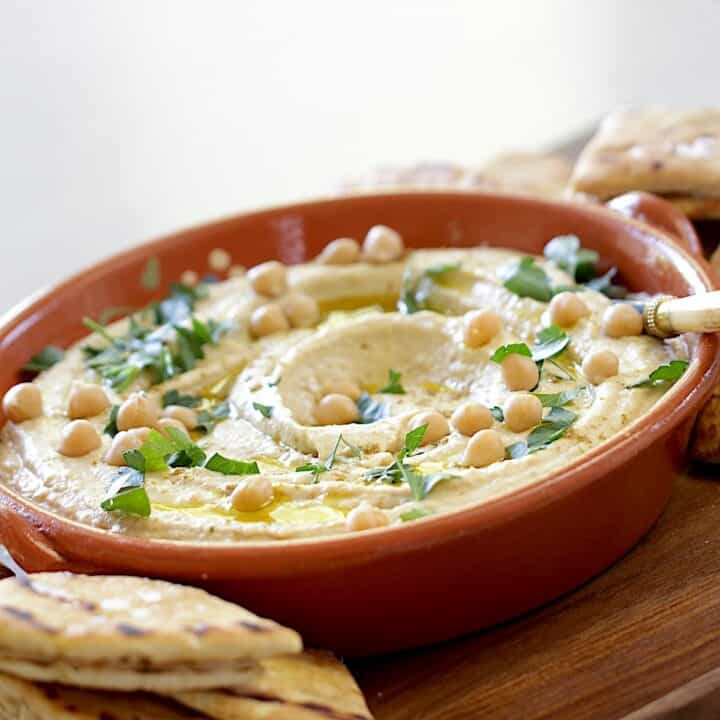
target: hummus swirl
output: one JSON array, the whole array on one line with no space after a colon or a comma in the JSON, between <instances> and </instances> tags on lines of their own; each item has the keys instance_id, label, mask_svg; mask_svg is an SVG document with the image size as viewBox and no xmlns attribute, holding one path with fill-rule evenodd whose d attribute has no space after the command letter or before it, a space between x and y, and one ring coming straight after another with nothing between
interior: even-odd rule
<instances>
[{"instance_id":1,"label":"hummus swirl","mask_svg":"<svg viewBox=\"0 0 720 720\"><path fill-rule=\"evenodd\" d=\"M43 395L44 415L16 424L9 421L1 433L0 475L5 486L52 513L104 530L147 538L215 542L270 541L348 532L346 516L363 502L384 512L389 524L465 508L547 479L594 447L625 430L660 398L662 391L652 387L627 388L659 366L688 356L683 341L666 342L644 335L615 338L604 335L600 319L612 300L593 289L577 292L590 311L568 330L572 342L559 356L543 365L537 393L578 392L568 407L578 418L560 438L538 451L478 468L462 462L470 438L452 428L442 440L422 445L405 460L418 473L444 476L423 499L417 500L407 482L383 482L368 476L370 469L388 465L400 451L417 413L433 409L449 419L459 405L469 400L500 408L511 394L492 355L501 346L520 342L532 347L540 330L550 324L548 303L517 295L504 287L498 271L523 256L503 249L412 250L399 262L328 265L313 262L287 268L288 288L315 298L322 314L316 326L286 330L253 340L250 330L251 313L267 301L253 292L245 275L209 285L207 297L196 304L195 316L228 324L229 329L192 369L154 386L143 375L120 393L108 387L111 403L120 404L133 391L144 390L159 399L171 389L199 397L206 405L227 398L230 414L205 434L193 433L193 440L206 454L257 462L260 474L272 482L273 501L253 512L235 510L230 497L241 478L200 467L173 467L166 471L147 473L145 486L153 511L142 519L100 509L116 468L103 462L112 438L104 432L109 411L88 419L102 436L102 446L81 457L66 457L57 451L67 419L67 397L74 382L101 382L86 365L83 347L104 342L95 334L69 349L61 361L34 380ZM316 425L314 410L329 382L354 382L383 410L378 420L341 425ZM478 308L492 308L501 317L501 329L488 344L472 349L463 343L463 314ZM581 364L588 353L609 349L619 357L618 374L593 386L583 378ZM424 279L424 309L410 315L395 310L407 277ZM572 284L572 279L542 258L534 260L556 285ZM526 439L528 432L514 433L497 419L493 425L506 447ZM391 370L398 372L404 393L381 393ZM327 460L337 445L333 466L320 474L295 469ZM459 268L435 277L423 271L440 263ZM106 328L113 337L128 331L125 319Z\"/></svg>"}]
</instances>

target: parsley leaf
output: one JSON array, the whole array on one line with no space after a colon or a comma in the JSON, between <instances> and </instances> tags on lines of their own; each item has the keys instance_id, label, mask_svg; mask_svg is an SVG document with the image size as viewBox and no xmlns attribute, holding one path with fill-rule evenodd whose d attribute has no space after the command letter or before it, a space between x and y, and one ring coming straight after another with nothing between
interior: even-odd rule
<instances>
[{"instance_id":1,"label":"parsley leaf","mask_svg":"<svg viewBox=\"0 0 720 720\"><path fill-rule=\"evenodd\" d=\"M180 406L194 408L198 406L201 402L201 398L188 394L181 394L177 389L172 389L163 394L162 399L162 403L163 407L171 406Z\"/></svg>"},{"instance_id":2,"label":"parsley leaf","mask_svg":"<svg viewBox=\"0 0 720 720\"><path fill-rule=\"evenodd\" d=\"M374 400L367 392L363 392L358 399L356 403L358 407L359 413L358 423L365 424L373 423L379 421L387 416L387 407L382 403Z\"/></svg>"},{"instance_id":3,"label":"parsley leaf","mask_svg":"<svg viewBox=\"0 0 720 720\"><path fill-rule=\"evenodd\" d=\"M228 475L240 475L259 474L260 470L256 461L252 461L248 462L236 460L225 457L216 452L205 464L206 469Z\"/></svg>"},{"instance_id":4,"label":"parsley leaf","mask_svg":"<svg viewBox=\"0 0 720 720\"><path fill-rule=\"evenodd\" d=\"M553 296L554 292L549 278L542 268L537 265L533 257L524 257L499 270L504 287L521 297L529 297L542 302L548 302Z\"/></svg>"},{"instance_id":5,"label":"parsley leaf","mask_svg":"<svg viewBox=\"0 0 720 720\"><path fill-rule=\"evenodd\" d=\"M273 406L266 405L256 402L252 403L253 408L262 414L266 418L270 418L274 409Z\"/></svg>"},{"instance_id":6,"label":"parsley leaf","mask_svg":"<svg viewBox=\"0 0 720 720\"><path fill-rule=\"evenodd\" d=\"M671 362L660 366L650 373L649 377L628 386L628 388L653 387L668 387L676 382L682 376L689 366L689 362L682 360L672 360Z\"/></svg>"},{"instance_id":7,"label":"parsley leaf","mask_svg":"<svg viewBox=\"0 0 720 720\"><path fill-rule=\"evenodd\" d=\"M401 514L400 518L403 522L407 522L416 520L428 516L432 514L430 511L420 507L416 507L409 510Z\"/></svg>"},{"instance_id":8,"label":"parsley leaf","mask_svg":"<svg viewBox=\"0 0 720 720\"><path fill-rule=\"evenodd\" d=\"M326 461L314 463L309 463L295 468L295 472L313 472L313 478L312 482L315 483L319 481L319 475L332 469L334 465L339 447L341 443L350 449L357 458L362 457L362 451L357 447L345 440L341 433L338 437L334 447Z\"/></svg>"},{"instance_id":9,"label":"parsley leaf","mask_svg":"<svg viewBox=\"0 0 720 720\"><path fill-rule=\"evenodd\" d=\"M545 257L567 273L578 283L588 282L596 277L596 266L599 259L598 253L593 250L582 248L578 237L574 235L556 236L548 242L544 249Z\"/></svg>"},{"instance_id":10,"label":"parsley leaf","mask_svg":"<svg viewBox=\"0 0 720 720\"><path fill-rule=\"evenodd\" d=\"M492 416L497 422L504 422L504 413L502 408L498 406L494 406L489 409Z\"/></svg>"},{"instance_id":11,"label":"parsley leaf","mask_svg":"<svg viewBox=\"0 0 720 720\"><path fill-rule=\"evenodd\" d=\"M131 467L122 467L111 479L106 497L101 503L101 508L108 512L121 512L125 514L140 517L148 517L151 513L151 505L144 486L144 473Z\"/></svg>"},{"instance_id":12,"label":"parsley leaf","mask_svg":"<svg viewBox=\"0 0 720 720\"><path fill-rule=\"evenodd\" d=\"M60 348L53 345L48 345L39 352L31 357L30 360L21 368L24 370L37 373L47 370L63 359L65 352Z\"/></svg>"},{"instance_id":13,"label":"parsley leaf","mask_svg":"<svg viewBox=\"0 0 720 720\"><path fill-rule=\"evenodd\" d=\"M497 349L490 358L490 360L499 364L510 354L519 354L528 357L532 357L532 353L529 347L524 343L514 343L510 344L504 345Z\"/></svg>"},{"instance_id":14,"label":"parsley leaf","mask_svg":"<svg viewBox=\"0 0 720 720\"><path fill-rule=\"evenodd\" d=\"M427 267L416 280L413 276L412 271L408 268L405 272L403 279L403 285L398 306L399 311L404 314L413 314L422 310L428 309L428 301L434 282L447 274L459 271L462 266L458 263L440 263Z\"/></svg>"},{"instance_id":15,"label":"parsley leaf","mask_svg":"<svg viewBox=\"0 0 720 720\"><path fill-rule=\"evenodd\" d=\"M113 437L118 434L119 430L117 426L117 415L119 411L119 405L113 405L110 410L108 422L104 428L103 432Z\"/></svg>"},{"instance_id":16,"label":"parsley leaf","mask_svg":"<svg viewBox=\"0 0 720 720\"><path fill-rule=\"evenodd\" d=\"M553 407L550 412L542 422L530 432L526 440L515 443L506 448L506 454L511 459L517 459L544 449L564 435L567 430L577 419L577 414L559 407Z\"/></svg>"},{"instance_id":17,"label":"parsley leaf","mask_svg":"<svg viewBox=\"0 0 720 720\"><path fill-rule=\"evenodd\" d=\"M569 390L549 394L537 393L538 392L533 393L541 402L544 407L562 407L574 401L580 393L586 389L586 386L578 386Z\"/></svg>"},{"instance_id":18,"label":"parsley leaf","mask_svg":"<svg viewBox=\"0 0 720 720\"><path fill-rule=\"evenodd\" d=\"M553 324L543 329L537 335L536 342L531 352L532 359L537 363L557 356L567 348L571 340L571 336L556 325Z\"/></svg>"},{"instance_id":19,"label":"parsley leaf","mask_svg":"<svg viewBox=\"0 0 720 720\"><path fill-rule=\"evenodd\" d=\"M198 427L197 429L205 433L210 433L215 427L218 421L228 418L230 414L229 402L225 401L209 409L202 410L198 415Z\"/></svg>"},{"instance_id":20,"label":"parsley leaf","mask_svg":"<svg viewBox=\"0 0 720 720\"><path fill-rule=\"evenodd\" d=\"M401 373L393 369L389 369L388 374L388 383L377 391L380 393L387 394L405 394L406 391L400 383Z\"/></svg>"}]
</instances>

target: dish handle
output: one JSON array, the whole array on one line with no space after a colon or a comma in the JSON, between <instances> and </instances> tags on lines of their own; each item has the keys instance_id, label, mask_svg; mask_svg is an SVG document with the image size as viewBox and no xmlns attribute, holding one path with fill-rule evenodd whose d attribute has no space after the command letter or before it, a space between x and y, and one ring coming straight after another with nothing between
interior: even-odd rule
<instances>
[{"instance_id":1,"label":"dish handle","mask_svg":"<svg viewBox=\"0 0 720 720\"><path fill-rule=\"evenodd\" d=\"M684 249L697 258L704 259L702 245L693 225L686 216L669 202L653 194L640 191L633 191L614 198L606 203L610 209L632 219L638 220L660 229L672 235Z\"/></svg>"}]
</instances>

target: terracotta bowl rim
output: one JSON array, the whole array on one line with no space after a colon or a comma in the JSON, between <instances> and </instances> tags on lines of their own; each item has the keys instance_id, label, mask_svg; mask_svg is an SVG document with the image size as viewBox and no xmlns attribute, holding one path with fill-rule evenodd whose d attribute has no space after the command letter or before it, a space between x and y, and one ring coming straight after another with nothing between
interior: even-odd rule
<instances>
[{"instance_id":1,"label":"terracotta bowl rim","mask_svg":"<svg viewBox=\"0 0 720 720\"><path fill-rule=\"evenodd\" d=\"M11 500L10 510L43 519L43 526L55 534L89 537L122 552L142 554L147 549L178 557L211 550L214 558L237 560L243 554L261 562L268 562L286 566L296 563L298 555L315 562L359 557L363 553L404 553L419 545L427 546L448 541L479 527L491 527L533 512L553 501L575 492L621 465L654 442L663 431L668 432L689 417L713 382L720 380L720 336L706 335L699 339L691 364L681 379L643 416L554 475L472 506L413 522L357 533L282 540L215 542L145 538L125 535L79 523L38 506L0 483L0 494ZM562 209L571 208L592 223L595 216L638 229L659 239L664 246L681 257L694 273L694 279L686 267L678 270L693 288L713 289L713 279L707 263L686 251L671 234L656 226L618 214L602 206L573 204L536 198L471 191L424 191L369 192L339 197L325 197L231 214L131 246L91 264L62 281L35 292L0 315L0 337L20 326L24 315L30 315L66 287L119 261L148 255L178 238L206 233L214 227L248 217L298 212L309 207L330 206L377 198L389 202L411 198L420 202L426 198L446 200L476 198L483 201Z\"/></svg>"}]
</instances>

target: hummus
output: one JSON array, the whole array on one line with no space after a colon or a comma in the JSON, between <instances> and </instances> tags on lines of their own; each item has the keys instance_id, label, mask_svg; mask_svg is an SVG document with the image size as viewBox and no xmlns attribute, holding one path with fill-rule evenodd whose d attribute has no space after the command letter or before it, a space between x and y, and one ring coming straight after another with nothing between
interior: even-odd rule
<instances>
[{"instance_id":1,"label":"hummus","mask_svg":"<svg viewBox=\"0 0 720 720\"><path fill-rule=\"evenodd\" d=\"M110 410L88 419L102 438L101 446L80 457L66 457L57 451L67 419L68 395L74 382L102 382L88 365L86 347L103 348L109 343L95 333L68 350L63 359L35 379L44 399L42 416L4 426L0 446L0 471L3 484L26 499L65 518L111 532L148 538L214 542L269 541L349 532L347 515L360 506L382 511L383 524L398 524L475 505L549 478L593 448L626 429L661 397L662 387L628 387L670 361L688 357L683 341L665 342L646 335L610 337L603 334L601 317L612 301L599 291L575 288L589 312L567 330L571 342L560 354L543 363L536 392L548 395L569 391L573 398L563 404L575 419L558 437L536 452L518 453L483 467L468 466L463 457L471 439L450 426L446 436L406 453L401 461L417 476L430 480L418 495L402 475L386 476L372 470L393 465L419 412L433 409L449 419L460 404L472 400L494 409L494 428L505 447L528 442L528 431L512 433L499 412L510 394L501 364L491 359L499 347L523 343L532 348L541 329L551 325L548 302L520 296L503 285L503 270L523 256L506 250L483 247L410 251L399 260L373 264L361 261L335 265L312 262L287 268L287 289L315 298L321 315L311 327L291 328L255 339L250 332L251 315L269 300L254 292L246 275L207 285L207 296L196 302L192 313L203 322L213 320L226 328L216 344L208 343L194 367L155 385L143 372L124 388L106 388L111 402L117 406L133 392L144 390L158 401L171 390L198 398L199 409L211 410L225 400L229 411L204 433L192 432L193 443L207 455L257 463L259 475L271 482L272 499L254 511L235 509L232 492L247 477L217 472L200 465L145 473L145 487L152 512L143 518L101 508L119 468L103 461L113 438L106 431ZM315 408L329 384L349 381L358 385L371 412L362 422L333 425L316 425ZM500 331L485 345L470 348L463 342L464 314L477 308L492 308L500 317ZM618 374L594 385L582 377L583 358L599 350L611 350L619 360ZM540 256L534 260L554 286L573 285L574 278ZM411 313L397 311L398 300L410 287L420 305ZM128 332L128 319L105 328L113 338ZM403 392L382 392L392 370Z\"/></svg>"}]
</instances>

